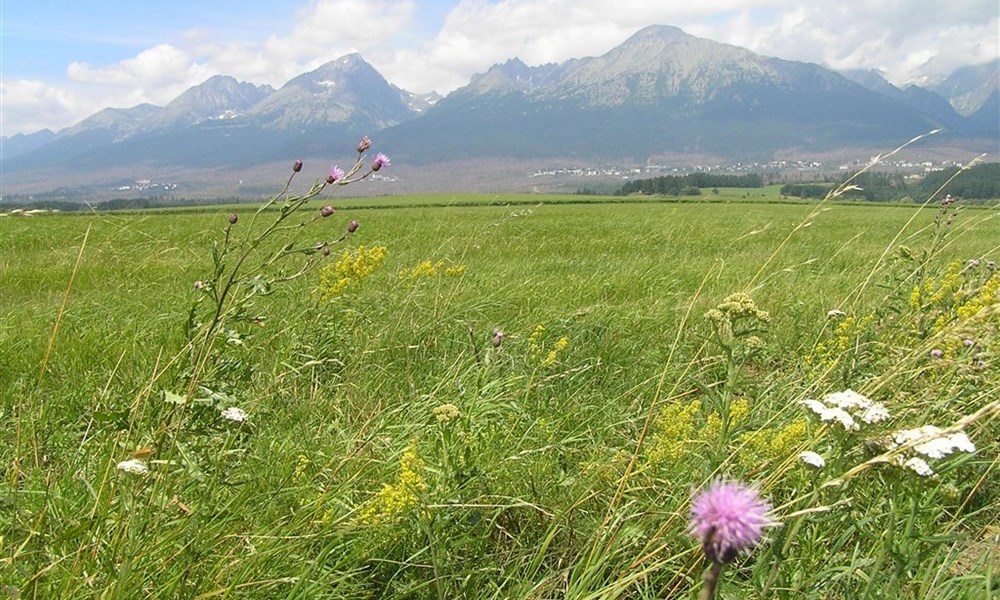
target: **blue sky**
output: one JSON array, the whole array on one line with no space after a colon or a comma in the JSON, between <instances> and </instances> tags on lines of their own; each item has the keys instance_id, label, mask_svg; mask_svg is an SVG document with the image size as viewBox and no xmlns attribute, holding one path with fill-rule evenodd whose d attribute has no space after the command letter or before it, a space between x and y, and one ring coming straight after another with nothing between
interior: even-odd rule
<instances>
[{"instance_id":1,"label":"blue sky","mask_svg":"<svg viewBox=\"0 0 1000 600\"><path fill-rule=\"evenodd\" d=\"M762 54L819 63L832 68L879 68L896 84L939 78L960 66L1000 58L1000 9L996 0L884 0L825 2L794 0L701 0L697 2L634 0L283 0L266 2L240 0L10 1L0 3L0 128L4 135L67 127L106 106L127 107L146 101L163 106L186 89L218 73L277 87L296 75L349 52L359 52L391 82L409 91L446 93L467 83L472 75L515 56L532 65L603 54L642 27L653 24L675 25L694 35L745 47Z\"/></svg>"}]
</instances>

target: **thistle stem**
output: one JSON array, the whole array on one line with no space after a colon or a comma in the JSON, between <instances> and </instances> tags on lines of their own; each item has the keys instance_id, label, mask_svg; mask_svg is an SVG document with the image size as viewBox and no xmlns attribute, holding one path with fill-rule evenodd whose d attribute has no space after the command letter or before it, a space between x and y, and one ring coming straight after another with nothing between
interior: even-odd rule
<instances>
[{"instance_id":1,"label":"thistle stem","mask_svg":"<svg viewBox=\"0 0 1000 600\"><path fill-rule=\"evenodd\" d=\"M704 584L699 596L699 600L712 600L714 597L715 590L720 580L724 564L719 562L713 561L711 567L705 570L703 577Z\"/></svg>"}]
</instances>

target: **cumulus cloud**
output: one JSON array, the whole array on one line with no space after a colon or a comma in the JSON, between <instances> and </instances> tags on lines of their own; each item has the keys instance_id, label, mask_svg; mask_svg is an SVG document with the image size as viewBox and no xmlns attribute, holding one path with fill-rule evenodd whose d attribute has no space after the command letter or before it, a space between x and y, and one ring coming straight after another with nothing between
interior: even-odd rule
<instances>
[{"instance_id":1,"label":"cumulus cloud","mask_svg":"<svg viewBox=\"0 0 1000 600\"><path fill-rule=\"evenodd\" d=\"M834 69L876 68L882 70L893 83L902 84L914 81L941 79L959 66L986 62L1000 56L1000 11L995 2L974 0L945 3L926 1L873 0L869 2L829 4L808 3L779 7L770 14L743 11L719 23L693 25L692 33L746 47L756 52L787 59L819 63Z\"/></svg>"},{"instance_id":2,"label":"cumulus cloud","mask_svg":"<svg viewBox=\"0 0 1000 600\"><path fill-rule=\"evenodd\" d=\"M961 65L986 62L1000 56L998 9L994 0L955 0L946 4L936 0L872 0L868 2L811 3L782 0L714 0L654 3L647 0L458 0L435 32L421 36L421 0L310 0L273 29L284 33L248 39L211 29L191 29L115 64L97 65L74 62L67 67L67 82L3 82L4 134L33 131L37 126L60 127L82 119L103 106L127 107L143 102L164 105L186 89L216 74L227 74L246 81L278 87L291 78L349 52L359 52L393 83L410 91L446 93L467 83L473 74L486 71L491 65L517 56L532 65L603 54L649 24L675 25L694 35L745 47L769 56L820 63L835 69L879 68L895 83L939 79Z\"/></svg>"},{"instance_id":3,"label":"cumulus cloud","mask_svg":"<svg viewBox=\"0 0 1000 600\"><path fill-rule=\"evenodd\" d=\"M91 107L75 94L65 89L51 86L41 81L23 79L9 80L5 79L0 82L0 97L3 103L3 134L30 133L47 128L54 130L71 125L79 120L79 114L89 114Z\"/></svg>"},{"instance_id":4,"label":"cumulus cloud","mask_svg":"<svg viewBox=\"0 0 1000 600\"><path fill-rule=\"evenodd\" d=\"M835 69L879 68L898 85L916 80L941 78L963 64L981 63L1000 56L998 9L994 0L959 0L955 2L878 0L868 2L812 3L771 0L709 0L701 2L650 3L646 0L595 0L584 4L573 0L461 0L448 16L438 34L417 49L401 50L381 66L390 80L409 90L446 92L467 83L470 76L515 56L531 65L605 53L642 27L652 24L675 25L692 34L782 58L819 63Z\"/></svg>"}]
</instances>

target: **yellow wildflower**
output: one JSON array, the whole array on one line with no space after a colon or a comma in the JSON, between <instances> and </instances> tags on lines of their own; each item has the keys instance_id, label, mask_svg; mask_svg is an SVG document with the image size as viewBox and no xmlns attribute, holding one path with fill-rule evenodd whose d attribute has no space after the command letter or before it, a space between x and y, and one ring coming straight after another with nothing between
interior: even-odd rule
<instances>
[{"instance_id":1,"label":"yellow wildflower","mask_svg":"<svg viewBox=\"0 0 1000 600\"><path fill-rule=\"evenodd\" d=\"M681 457L695 438L695 416L701 411L701 403L698 399L685 405L680 403L670 403L664 406L653 425L653 432L647 452L647 460L653 464L675 460Z\"/></svg>"},{"instance_id":2,"label":"yellow wildflower","mask_svg":"<svg viewBox=\"0 0 1000 600\"><path fill-rule=\"evenodd\" d=\"M318 290L322 300L329 301L343 294L348 287L358 286L381 265L388 253L384 246L376 246L369 248L360 245L355 251L345 250L340 258L336 263L323 267L320 272L320 282Z\"/></svg>"},{"instance_id":3,"label":"yellow wildflower","mask_svg":"<svg viewBox=\"0 0 1000 600\"><path fill-rule=\"evenodd\" d=\"M427 487L422 475L424 463L417 453L414 441L401 456L396 481L386 485L362 506L356 521L366 525L383 525L398 521L412 508L419 504L419 496Z\"/></svg>"}]
</instances>

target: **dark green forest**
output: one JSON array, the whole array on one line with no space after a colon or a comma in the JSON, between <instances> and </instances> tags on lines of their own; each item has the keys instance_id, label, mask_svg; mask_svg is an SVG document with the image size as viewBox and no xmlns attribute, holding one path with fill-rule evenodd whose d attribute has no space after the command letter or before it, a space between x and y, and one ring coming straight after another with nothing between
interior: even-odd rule
<instances>
[{"instance_id":1,"label":"dark green forest","mask_svg":"<svg viewBox=\"0 0 1000 600\"><path fill-rule=\"evenodd\" d=\"M763 179L760 174L729 175L701 172L678 176L660 176L649 179L634 180L626 183L617 191L615 195L627 195L635 193L667 195L699 195L701 188L716 188L720 187L743 188L759 188L763 186Z\"/></svg>"},{"instance_id":2,"label":"dark green forest","mask_svg":"<svg viewBox=\"0 0 1000 600\"><path fill-rule=\"evenodd\" d=\"M981 200L1000 198L1000 163L983 163L972 166L960 174L958 166L928 173L919 180L910 179L902 172L867 172L854 177L850 184L855 187L843 193L840 197L878 202L909 200L921 202L931 197L949 194L958 198ZM699 195L704 188L760 188L766 183L760 174L729 175L699 172L685 175L670 175L630 181L621 186L614 194L619 195L633 194L687 196ZM829 176L814 182L784 184L780 190L782 196L806 199L821 199L851 178L851 173L840 176Z\"/></svg>"},{"instance_id":3,"label":"dark green forest","mask_svg":"<svg viewBox=\"0 0 1000 600\"><path fill-rule=\"evenodd\" d=\"M960 174L958 166L928 173L920 181L907 180L902 173L869 172L859 175L851 183L858 188L846 191L841 197L874 201L893 201L909 199L920 202L947 194L964 199L983 200L1000 198L1000 163L983 163L970 167ZM849 179L850 174L836 179L828 179L822 182L784 185L780 191L783 196L820 199Z\"/></svg>"}]
</instances>

